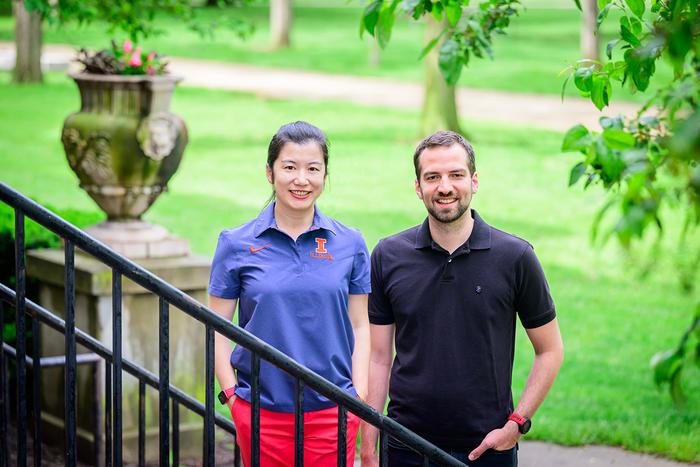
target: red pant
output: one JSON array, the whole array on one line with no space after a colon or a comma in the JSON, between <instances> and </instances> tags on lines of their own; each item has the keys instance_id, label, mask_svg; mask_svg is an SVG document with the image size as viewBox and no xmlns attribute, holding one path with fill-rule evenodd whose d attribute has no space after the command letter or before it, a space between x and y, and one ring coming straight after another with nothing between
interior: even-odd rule
<instances>
[{"instance_id":1,"label":"red pant","mask_svg":"<svg viewBox=\"0 0 700 467\"><path fill-rule=\"evenodd\" d=\"M337 465L338 419L337 406L327 409L304 413L304 465L315 467L331 467ZM294 465L294 413L268 411L261 408L260 413L260 467L288 467ZM240 449L244 466L251 466L251 404L237 397L234 401L231 412L237 433L237 443ZM354 464L356 440L361 419L348 411L347 415L346 455L348 467Z\"/></svg>"}]
</instances>

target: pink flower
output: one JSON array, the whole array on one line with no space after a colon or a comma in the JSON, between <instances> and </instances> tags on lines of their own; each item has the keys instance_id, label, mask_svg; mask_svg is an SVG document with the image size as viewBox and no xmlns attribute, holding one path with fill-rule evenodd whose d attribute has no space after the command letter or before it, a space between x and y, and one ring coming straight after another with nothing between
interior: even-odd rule
<instances>
[{"instance_id":1,"label":"pink flower","mask_svg":"<svg viewBox=\"0 0 700 467\"><path fill-rule=\"evenodd\" d=\"M142 64L141 53L141 49L137 48L134 52L129 61L129 65L133 67L140 67Z\"/></svg>"},{"instance_id":2,"label":"pink flower","mask_svg":"<svg viewBox=\"0 0 700 467\"><path fill-rule=\"evenodd\" d=\"M149 75L153 75L155 74L155 70L153 66L152 65L148 65L146 69L146 74Z\"/></svg>"},{"instance_id":3,"label":"pink flower","mask_svg":"<svg viewBox=\"0 0 700 467\"><path fill-rule=\"evenodd\" d=\"M128 39L124 42L123 47L123 51L127 53L130 53L133 49L133 44L131 40Z\"/></svg>"},{"instance_id":4,"label":"pink flower","mask_svg":"<svg viewBox=\"0 0 700 467\"><path fill-rule=\"evenodd\" d=\"M145 59L149 62L153 61L156 55L155 52L151 52L147 55L147 59Z\"/></svg>"}]
</instances>

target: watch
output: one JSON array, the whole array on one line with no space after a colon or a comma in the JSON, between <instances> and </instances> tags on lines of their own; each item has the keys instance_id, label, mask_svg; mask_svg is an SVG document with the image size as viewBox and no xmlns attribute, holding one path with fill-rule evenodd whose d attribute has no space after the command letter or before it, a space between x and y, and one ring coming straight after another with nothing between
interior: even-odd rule
<instances>
[{"instance_id":1,"label":"watch","mask_svg":"<svg viewBox=\"0 0 700 467\"><path fill-rule=\"evenodd\" d=\"M234 386L227 389L220 391L218 395L218 399L222 405L226 405L228 401L231 397L233 397L235 390L235 386Z\"/></svg>"},{"instance_id":2,"label":"watch","mask_svg":"<svg viewBox=\"0 0 700 467\"><path fill-rule=\"evenodd\" d=\"M507 419L513 421L518 425L518 429L521 434L525 434L529 432L531 428L531 420L527 417L521 415L514 411Z\"/></svg>"}]
</instances>

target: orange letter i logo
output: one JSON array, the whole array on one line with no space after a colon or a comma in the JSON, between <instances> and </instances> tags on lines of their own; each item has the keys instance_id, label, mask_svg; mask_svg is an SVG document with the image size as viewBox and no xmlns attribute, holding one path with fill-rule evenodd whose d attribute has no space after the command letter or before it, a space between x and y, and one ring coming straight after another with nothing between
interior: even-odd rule
<instances>
[{"instance_id":1,"label":"orange letter i logo","mask_svg":"<svg viewBox=\"0 0 700 467\"><path fill-rule=\"evenodd\" d=\"M315 238L317 245L315 252L320 254L324 254L328 252L325 248L325 244L327 240L323 238Z\"/></svg>"}]
</instances>

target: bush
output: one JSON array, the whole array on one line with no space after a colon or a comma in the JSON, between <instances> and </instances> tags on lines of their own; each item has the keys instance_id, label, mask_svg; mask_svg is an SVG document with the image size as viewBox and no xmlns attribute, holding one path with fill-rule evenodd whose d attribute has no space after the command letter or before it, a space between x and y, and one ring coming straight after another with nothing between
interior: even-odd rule
<instances>
[{"instance_id":1,"label":"bush","mask_svg":"<svg viewBox=\"0 0 700 467\"><path fill-rule=\"evenodd\" d=\"M11 16L12 14L12 0L0 0L0 16Z\"/></svg>"}]
</instances>

